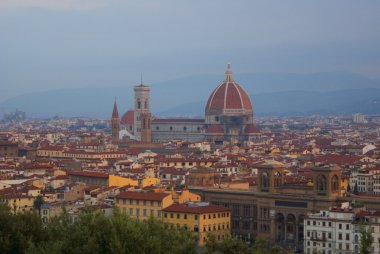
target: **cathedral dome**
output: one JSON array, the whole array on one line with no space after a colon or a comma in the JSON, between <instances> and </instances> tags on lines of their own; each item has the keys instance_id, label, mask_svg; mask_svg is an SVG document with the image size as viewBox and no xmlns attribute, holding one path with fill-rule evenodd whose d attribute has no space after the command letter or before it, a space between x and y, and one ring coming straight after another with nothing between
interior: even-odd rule
<instances>
[{"instance_id":1,"label":"cathedral dome","mask_svg":"<svg viewBox=\"0 0 380 254\"><path fill-rule=\"evenodd\" d=\"M122 117L120 123L123 125L133 125L134 123L134 111L132 110L130 110L126 112Z\"/></svg>"},{"instance_id":2,"label":"cathedral dome","mask_svg":"<svg viewBox=\"0 0 380 254\"><path fill-rule=\"evenodd\" d=\"M214 90L211 94L207 102L205 110L206 115L217 115L221 114L232 115L238 115L253 114L252 105L249 97L245 90L238 84L233 80L232 71L229 64L226 73L226 77L223 83L218 86Z\"/></svg>"}]
</instances>

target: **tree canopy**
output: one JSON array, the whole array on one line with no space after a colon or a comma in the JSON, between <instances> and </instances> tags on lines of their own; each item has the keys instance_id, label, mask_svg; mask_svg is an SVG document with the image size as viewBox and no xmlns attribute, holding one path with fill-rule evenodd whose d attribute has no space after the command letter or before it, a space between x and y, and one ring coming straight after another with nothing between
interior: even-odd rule
<instances>
[{"instance_id":1,"label":"tree canopy","mask_svg":"<svg viewBox=\"0 0 380 254\"><path fill-rule=\"evenodd\" d=\"M203 249L197 247L197 237L195 233L182 228L171 229L162 222L154 218L143 221L134 219L116 209L111 216L106 216L102 211L87 208L82 211L74 223L72 218L64 209L60 216L52 218L47 225L43 224L37 210L33 213L12 213L8 206L0 204L0 253L55 254L80 254L115 253L119 254L126 253L148 253L189 254L193 253L218 254L243 254L247 253L260 254L282 254L293 253L276 246L269 248L265 240L257 238L253 246L249 246L245 242L227 234L223 241L217 241L214 235L208 235L208 241Z\"/></svg>"}]
</instances>

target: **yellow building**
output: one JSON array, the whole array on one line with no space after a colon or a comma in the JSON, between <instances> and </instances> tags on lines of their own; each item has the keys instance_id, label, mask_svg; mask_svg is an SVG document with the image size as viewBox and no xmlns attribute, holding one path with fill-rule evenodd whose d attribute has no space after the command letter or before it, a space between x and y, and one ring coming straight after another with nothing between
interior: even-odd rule
<instances>
[{"instance_id":1,"label":"yellow building","mask_svg":"<svg viewBox=\"0 0 380 254\"><path fill-rule=\"evenodd\" d=\"M113 186L120 187L126 186L129 185L134 186L138 186L138 180L136 180L129 178L124 177L116 175L109 175L108 184L109 187Z\"/></svg>"},{"instance_id":2,"label":"yellow building","mask_svg":"<svg viewBox=\"0 0 380 254\"><path fill-rule=\"evenodd\" d=\"M176 203L182 203L193 202L197 202L201 201L201 199L200 195L195 194L188 191L190 190L186 189L185 189L181 191L175 191L173 188L172 193L173 201Z\"/></svg>"},{"instance_id":3,"label":"yellow building","mask_svg":"<svg viewBox=\"0 0 380 254\"><path fill-rule=\"evenodd\" d=\"M120 207L121 211L127 213L130 217L139 219L143 220L147 219L151 216L158 218L161 218L162 214L161 213L163 209L169 206L173 203L172 195L169 193L143 192L140 192L126 191L128 192L123 192L116 196L115 195L114 201L116 206Z\"/></svg>"},{"instance_id":4,"label":"yellow building","mask_svg":"<svg viewBox=\"0 0 380 254\"><path fill-rule=\"evenodd\" d=\"M163 221L169 224L172 228L177 227L183 227L197 234L198 238L198 244L202 246L207 240L207 234L214 234L218 240L224 239L225 235L230 233L230 224L231 212L229 208L209 204L209 203L200 202L196 203L175 204L163 209Z\"/></svg>"},{"instance_id":5,"label":"yellow building","mask_svg":"<svg viewBox=\"0 0 380 254\"><path fill-rule=\"evenodd\" d=\"M116 175L109 175L109 178L108 183L109 187L114 186L119 187L128 186L126 185L136 186L136 187L140 185L139 182L139 180L131 179L133 178L128 178ZM150 178L148 177L141 180L141 188L154 185L160 183L160 179L156 178Z\"/></svg>"},{"instance_id":6,"label":"yellow building","mask_svg":"<svg viewBox=\"0 0 380 254\"><path fill-rule=\"evenodd\" d=\"M35 197L19 194L11 194L9 195L4 195L0 196L0 202L7 204L11 209L11 211L15 213L33 211L34 207L34 201Z\"/></svg>"}]
</instances>

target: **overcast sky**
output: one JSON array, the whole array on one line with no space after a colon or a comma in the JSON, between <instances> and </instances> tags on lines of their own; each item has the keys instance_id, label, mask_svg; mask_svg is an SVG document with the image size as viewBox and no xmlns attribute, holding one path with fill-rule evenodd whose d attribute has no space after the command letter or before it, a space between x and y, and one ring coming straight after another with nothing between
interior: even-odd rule
<instances>
[{"instance_id":1,"label":"overcast sky","mask_svg":"<svg viewBox=\"0 0 380 254\"><path fill-rule=\"evenodd\" d=\"M0 0L0 101L24 93L66 87L96 87L130 85L138 83L142 71L146 84L199 73L223 73L227 62L231 62L235 73L274 72L288 72L305 73L331 71L345 71L358 73L371 78L380 78L380 1L354 0L309 0L206 0L150 0Z\"/></svg>"}]
</instances>

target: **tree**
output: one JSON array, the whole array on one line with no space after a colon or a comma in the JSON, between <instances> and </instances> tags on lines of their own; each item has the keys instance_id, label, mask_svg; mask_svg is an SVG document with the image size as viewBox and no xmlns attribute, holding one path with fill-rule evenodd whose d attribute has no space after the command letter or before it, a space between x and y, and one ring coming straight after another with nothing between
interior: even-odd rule
<instances>
[{"instance_id":1,"label":"tree","mask_svg":"<svg viewBox=\"0 0 380 254\"><path fill-rule=\"evenodd\" d=\"M41 208L44 203L44 200L42 196L40 195L36 197L33 203L34 208L36 211L37 209L39 214L41 217Z\"/></svg>"},{"instance_id":2,"label":"tree","mask_svg":"<svg viewBox=\"0 0 380 254\"><path fill-rule=\"evenodd\" d=\"M355 183L354 188L353 194L354 193L356 195L360 194L359 193L357 183Z\"/></svg>"},{"instance_id":3,"label":"tree","mask_svg":"<svg viewBox=\"0 0 380 254\"><path fill-rule=\"evenodd\" d=\"M0 253L25 253L25 251L29 246L31 242L38 243L44 241L46 236L40 218L36 214L30 213L12 213L11 208L4 204L0 204Z\"/></svg>"},{"instance_id":4,"label":"tree","mask_svg":"<svg viewBox=\"0 0 380 254\"><path fill-rule=\"evenodd\" d=\"M371 252L371 248L373 241L372 234L373 232L371 227L367 225L361 225L360 228L360 254L369 254L373 252Z\"/></svg>"},{"instance_id":5,"label":"tree","mask_svg":"<svg viewBox=\"0 0 380 254\"><path fill-rule=\"evenodd\" d=\"M347 192L350 193L352 191L351 188L350 184L348 182L347 188Z\"/></svg>"},{"instance_id":6,"label":"tree","mask_svg":"<svg viewBox=\"0 0 380 254\"><path fill-rule=\"evenodd\" d=\"M260 237L256 237L253 247L252 246L253 252L251 253L256 254L262 254L267 252L263 252L267 249L267 246L268 244L266 240Z\"/></svg>"},{"instance_id":7,"label":"tree","mask_svg":"<svg viewBox=\"0 0 380 254\"><path fill-rule=\"evenodd\" d=\"M205 246L205 254L240 254L249 253L248 246L246 243L239 239L234 238L230 234L226 234L224 239L220 241L217 240L215 234L208 234L207 239L208 239Z\"/></svg>"}]
</instances>

